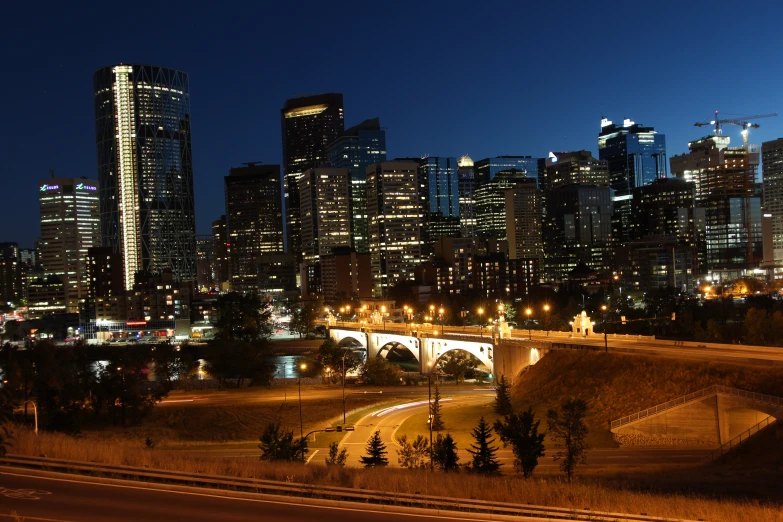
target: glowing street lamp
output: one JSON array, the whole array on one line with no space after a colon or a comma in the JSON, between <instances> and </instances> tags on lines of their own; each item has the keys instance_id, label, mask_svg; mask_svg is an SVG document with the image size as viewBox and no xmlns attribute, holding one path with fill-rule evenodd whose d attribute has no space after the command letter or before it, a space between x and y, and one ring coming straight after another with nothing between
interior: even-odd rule
<instances>
[{"instance_id":1,"label":"glowing street lamp","mask_svg":"<svg viewBox=\"0 0 783 522\"><path fill-rule=\"evenodd\" d=\"M603 329L605 345L605 353L608 353L608 345L606 327L606 314L607 306L605 305L601 305L602 315Z\"/></svg>"},{"instance_id":2,"label":"glowing street lamp","mask_svg":"<svg viewBox=\"0 0 783 522\"><path fill-rule=\"evenodd\" d=\"M480 337L483 337L482 330L483 325L482 323L483 319L484 309L480 307L477 311L479 317Z\"/></svg>"},{"instance_id":3,"label":"glowing street lamp","mask_svg":"<svg viewBox=\"0 0 783 522\"><path fill-rule=\"evenodd\" d=\"M550 326L549 321L549 316L550 306L547 304L545 304L544 307L544 311L545 311L547 315L546 318L547 326L546 335L549 336L549 330Z\"/></svg>"},{"instance_id":4,"label":"glowing street lamp","mask_svg":"<svg viewBox=\"0 0 783 522\"><path fill-rule=\"evenodd\" d=\"M531 324L530 322L532 313L532 309L528 308L524 311L527 317L527 321L529 329L529 337L532 341L532 333Z\"/></svg>"},{"instance_id":5,"label":"glowing street lamp","mask_svg":"<svg viewBox=\"0 0 783 522\"><path fill-rule=\"evenodd\" d=\"M443 335L444 331L444 313L445 311L443 307L439 308L439 317L441 324L441 335Z\"/></svg>"},{"instance_id":6,"label":"glowing street lamp","mask_svg":"<svg viewBox=\"0 0 783 522\"><path fill-rule=\"evenodd\" d=\"M385 331L386 327L386 311L387 309L385 305L381 306L381 311L383 322L383 328Z\"/></svg>"},{"instance_id":7,"label":"glowing street lamp","mask_svg":"<svg viewBox=\"0 0 783 522\"><path fill-rule=\"evenodd\" d=\"M303 438L303 423L302 408L301 389L301 385L302 373L308 366L304 363L300 364L300 369L298 383L299 406L300 426L300 438Z\"/></svg>"}]
</instances>

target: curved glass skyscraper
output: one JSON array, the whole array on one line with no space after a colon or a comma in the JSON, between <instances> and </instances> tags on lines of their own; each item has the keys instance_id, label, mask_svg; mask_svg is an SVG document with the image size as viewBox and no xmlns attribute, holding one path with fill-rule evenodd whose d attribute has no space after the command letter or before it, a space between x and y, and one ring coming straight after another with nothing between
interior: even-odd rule
<instances>
[{"instance_id":1,"label":"curved glass skyscraper","mask_svg":"<svg viewBox=\"0 0 783 522\"><path fill-rule=\"evenodd\" d=\"M177 280L196 280L195 216L190 128L190 105L188 76L184 72L156 66L122 64L100 68L94 75L95 114L102 239L102 245L122 254L125 288L131 289L137 271L158 272L170 269Z\"/></svg>"}]
</instances>

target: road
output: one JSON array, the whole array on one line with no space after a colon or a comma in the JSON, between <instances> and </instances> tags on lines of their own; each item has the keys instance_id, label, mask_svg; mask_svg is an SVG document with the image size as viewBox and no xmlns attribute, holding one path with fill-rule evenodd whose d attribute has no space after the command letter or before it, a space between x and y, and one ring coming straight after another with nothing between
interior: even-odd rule
<instances>
[{"instance_id":1,"label":"road","mask_svg":"<svg viewBox=\"0 0 783 522\"><path fill-rule=\"evenodd\" d=\"M41 521L52 522L127 522L139 520L205 522L245 522L262 520L266 522L291 521L323 521L325 517L343 522L364 522L369 519L375 522L399 522L426 519L434 521L460 520L452 518L379 512L359 504L355 509L304 506L289 502L282 496L279 501L273 501L225 497L205 488L202 494L166 491L155 486L127 481L124 485L109 485L96 483L87 478L64 475L57 479L38 477L21 469L9 472L0 472L0 520L13 520L12 511L27 522Z\"/></svg>"}]
</instances>

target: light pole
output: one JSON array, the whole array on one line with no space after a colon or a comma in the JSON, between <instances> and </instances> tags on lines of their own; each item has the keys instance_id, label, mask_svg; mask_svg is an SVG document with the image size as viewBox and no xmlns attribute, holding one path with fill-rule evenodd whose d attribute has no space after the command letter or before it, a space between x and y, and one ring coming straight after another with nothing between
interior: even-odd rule
<instances>
[{"instance_id":1,"label":"light pole","mask_svg":"<svg viewBox=\"0 0 783 522\"><path fill-rule=\"evenodd\" d=\"M385 305L382 305L381 307L381 311L383 323L383 330L386 330L386 311L387 309Z\"/></svg>"},{"instance_id":2,"label":"light pole","mask_svg":"<svg viewBox=\"0 0 783 522\"><path fill-rule=\"evenodd\" d=\"M430 466L431 472L434 468L433 455L433 429L432 400L431 385L432 377L432 373L435 368L435 364L434 366L431 360L427 363L429 368L428 373L428 411L429 415L428 417L430 445Z\"/></svg>"},{"instance_id":3,"label":"light pole","mask_svg":"<svg viewBox=\"0 0 783 522\"><path fill-rule=\"evenodd\" d=\"M439 316L441 324L441 335L445 334L444 333L444 308L440 307L442 308L439 308Z\"/></svg>"},{"instance_id":4,"label":"light pole","mask_svg":"<svg viewBox=\"0 0 783 522\"><path fill-rule=\"evenodd\" d=\"M608 344L606 328L606 314L607 306L605 305L601 305L602 315L603 331L604 335L605 347L605 353L608 353Z\"/></svg>"},{"instance_id":5,"label":"light pole","mask_svg":"<svg viewBox=\"0 0 783 522\"><path fill-rule=\"evenodd\" d=\"M532 331L531 326L530 319L532 312L533 311L529 308L525 309L525 313L527 317L527 321L529 332L529 339L532 340Z\"/></svg>"},{"instance_id":6,"label":"light pole","mask_svg":"<svg viewBox=\"0 0 783 522\"><path fill-rule=\"evenodd\" d=\"M301 388L301 384L302 372L306 369L307 365L303 362L300 366L300 369L298 383L299 407L300 425L300 438L303 438L303 422L302 409Z\"/></svg>"},{"instance_id":7,"label":"light pole","mask_svg":"<svg viewBox=\"0 0 783 522\"><path fill-rule=\"evenodd\" d=\"M546 320L547 324L546 335L549 336L550 327L549 320L549 315L550 307L547 303L546 305L545 303L544 310L546 313Z\"/></svg>"},{"instance_id":8,"label":"light pole","mask_svg":"<svg viewBox=\"0 0 783 522\"><path fill-rule=\"evenodd\" d=\"M484 337L483 336L482 330L483 324L482 325L483 317L484 309L480 307L481 308L478 308L477 312L479 316L480 337Z\"/></svg>"},{"instance_id":9,"label":"light pole","mask_svg":"<svg viewBox=\"0 0 783 522\"><path fill-rule=\"evenodd\" d=\"M28 402L29 403L32 404L34 411L34 417L35 427L34 431L37 436L38 432L38 427L37 406L35 402L36 401L31 400L28 400L24 401L23 406L26 406Z\"/></svg>"},{"instance_id":10,"label":"light pole","mask_svg":"<svg viewBox=\"0 0 783 522\"><path fill-rule=\"evenodd\" d=\"M344 326L345 323L344 314L345 313L345 309L346 308L342 307L339 309L340 315L341 320Z\"/></svg>"}]
</instances>

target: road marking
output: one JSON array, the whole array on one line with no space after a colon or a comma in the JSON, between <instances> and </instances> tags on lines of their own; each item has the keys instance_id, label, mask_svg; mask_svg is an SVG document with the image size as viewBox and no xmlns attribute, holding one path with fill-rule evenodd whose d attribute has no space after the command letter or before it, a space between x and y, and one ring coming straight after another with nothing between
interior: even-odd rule
<instances>
[{"instance_id":1,"label":"road marking","mask_svg":"<svg viewBox=\"0 0 783 522\"><path fill-rule=\"evenodd\" d=\"M8 498L31 500L39 500L43 496L52 494L51 492L42 490L30 489L11 489L3 487L0 487L0 494Z\"/></svg>"},{"instance_id":2,"label":"road marking","mask_svg":"<svg viewBox=\"0 0 783 522\"><path fill-rule=\"evenodd\" d=\"M17 513L12 512L11 514L4 514L0 513L0 518L10 518L15 520L31 521L54 522L74 522L74 521L62 519L55 519L25 516L20 515Z\"/></svg>"},{"instance_id":3,"label":"road marking","mask_svg":"<svg viewBox=\"0 0 783 522\"><path fill-rule=\"evenodd\" d=\"M306 461L306 464L308 464L312 459L319 451L317 448Z\"/></svg>"}]
</instances>

